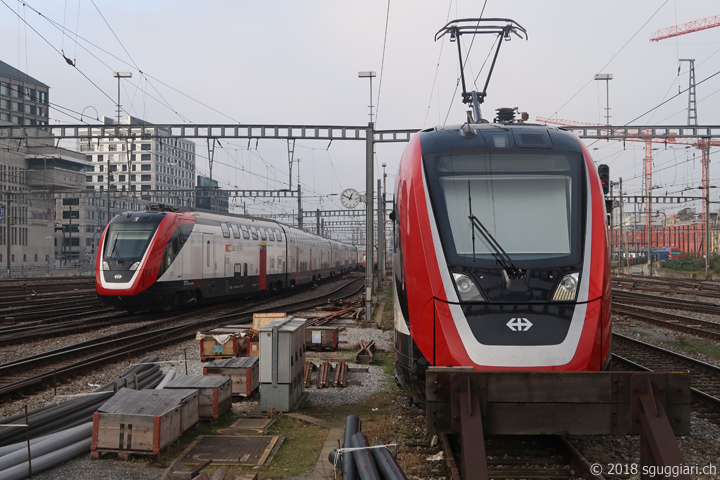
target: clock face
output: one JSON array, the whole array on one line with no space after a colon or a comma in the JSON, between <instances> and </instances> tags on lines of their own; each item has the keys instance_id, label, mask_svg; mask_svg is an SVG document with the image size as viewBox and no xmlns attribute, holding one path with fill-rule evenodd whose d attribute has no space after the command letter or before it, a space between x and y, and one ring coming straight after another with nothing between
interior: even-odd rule
<instances>
[{"instance_id":1,"label":"clock face","mask_svg":"<svg viewBox=\"0 0 720 480\"><path fill-rule=\"evenodd\" d=\"M348 188L341 193L341 202L344 207L349 208L355 208L359 204L360 200L360 195L358 191L352 188Z\"/></svg>"}]
</instances>

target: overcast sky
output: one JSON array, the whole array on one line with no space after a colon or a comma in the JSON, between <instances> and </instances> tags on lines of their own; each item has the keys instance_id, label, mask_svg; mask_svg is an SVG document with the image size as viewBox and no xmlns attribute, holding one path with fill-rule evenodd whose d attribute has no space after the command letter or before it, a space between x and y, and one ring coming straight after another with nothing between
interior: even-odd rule
<instances>
[{"instance_id":1,"label":"overcast sky","mask_svg":"<svg viewBox=\"0 0 720 480\"><path fill-rule=\"evenodd\" d=\"M491 117L497 107L517 107L531 115L587 122L605 122L606 83L592 80L596 73L613 73L609 86L612 125L686 125L688 96L685 92L647 116L637 117L688 87L688 62L683 62L678 75L679 58L694 58L697 83L720 71L720 27L657 42L648 39L661 28L720 14L720 4L711 0L555 1L488 0L484 12L482 0L245 1L95 0L0 0L0 41L3 61L50 85L51 123L79 123L80 116L94 124L96 115L114 117L118 83L112 71L132 71L133 77L122 82L121 102L125 111L154 123L216 123L365 125L369 119L369 80L358 78L358 71L376 70L372 91L379 129L404 129L463 123L465 110L456 87L459 75L456 45L445 39L435 42L434 35L449 19L487 17L511 18L527 29L529 40L514 39L503 44L483 108L484 117ZM296 144L306 209L339 208L338 193L349 186L364 192L364 143L303 141ZM287 144L280 141L245 142L220 140L213 175L226 188L286 188L288 180ZM700 152L696 149L658 147L654 154L656 193L677 194L685 188L701 186ZM610 164L613 181L622 176L626 192L641 194L643 143L597 142L590 146L595 162ZM720 125L720 73L697 86L698 118L701 125ZM487 69L480 71L495 38L485 34L476 38L469 54L467 75L483 86ZM382 174L380 164L386 163L390 190L404 145L376 145L376 175ZM207 145L197 141L198 173L208 174ZM711 153L711 183L720 184L718 154ZM272 203L263 207L266 214L292 209ZM259 202L249 208L251 213L260 213ZM471 37L466 37L463 46L467 52ZM70 67L61 54L76 63Z\"/></svg>"}]
</instances>

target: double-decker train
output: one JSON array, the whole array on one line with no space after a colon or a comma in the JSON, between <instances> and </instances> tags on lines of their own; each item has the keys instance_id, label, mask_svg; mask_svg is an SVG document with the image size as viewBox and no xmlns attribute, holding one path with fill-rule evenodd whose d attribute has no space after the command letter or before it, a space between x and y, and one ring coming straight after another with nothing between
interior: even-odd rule
<instances>
[{"instance_id":1,"label":"double-decker train","mask_svg":"<svg viewBox=\"0 0 720 480\"><path fill-rule=\"evenodd\" d=\"M391 218L395 223L395 247L393 256L396 379L418 403L425 403L425 372L429 366L471 367L476 370L555 370L596 371L605 368L609 359L611 333L609 249L604 198L597 170L584 144L573 134L555 128L513 121L434 128L417 133L410 141L402 157L397 177L395 204Z\"/></svg>"},{"instance_id":2,"label":"double-decker train","mask_svg":"<svg viewBox=\"0 0 720 480\"><path fill-rule=\"evenodd\" d=\"M147 211L129 212L116 216L104 230L97 253L96 272L96 288L99 299L123 310L164 309L211 300L238 298L263 293L273 293L312 283L326 277L343 274L358 268L358 251L356 246L338 242L269 220L249 216L215 213L199 210L175 211L160 206Z\"/></svg>"}]
</instances>

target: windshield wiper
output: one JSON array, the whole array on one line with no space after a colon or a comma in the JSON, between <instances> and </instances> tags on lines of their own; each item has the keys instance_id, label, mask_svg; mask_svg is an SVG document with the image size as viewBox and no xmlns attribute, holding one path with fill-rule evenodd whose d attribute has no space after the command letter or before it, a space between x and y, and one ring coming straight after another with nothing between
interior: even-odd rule
<instances>
[{"instance_id":1,"label":"windshield wiper","mask_svg":"<svg viewBox=\"0 0 720 480\"><path fill-rule=\"evenodd\" d=\"M114 240L112 248L108 258L112 258L114 253L117 249L117 244L119 236L116 236ZM121 264L123 262L118 251L117 263Z\"/></svg>"},{"instance_id":2,"label":"windshield wiper","mask_svg":"<svg viewBox=\"0 0 720 480\"><path fill-rule=\"evenodd\" d=\"M518 268L507 253L478 218L474 214L472 210L470 181L468 181L468 192L469 214L468 218L471 222L472 228L473 261L475 261L475 233L476 229L482 235L486 242L494 251L494 255L507 273L508 277L512 279L517 279L525 277L525 272Z\"/></svg>"}]
</instances>

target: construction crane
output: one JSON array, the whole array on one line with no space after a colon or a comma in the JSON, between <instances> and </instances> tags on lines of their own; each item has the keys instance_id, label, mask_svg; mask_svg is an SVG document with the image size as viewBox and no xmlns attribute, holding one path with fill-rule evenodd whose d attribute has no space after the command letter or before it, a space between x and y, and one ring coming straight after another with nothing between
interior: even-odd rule
<instances>
[{"instance_id":1,"label":"construction crane","mask_svg":"<svg viewBox=\"0 0 720 480\"><path fill-rule=\"evenodd\" d=\"M720 26L720 15L716 15L674 26L661 29L656 32L650 39L650 41L657 41L703 30ZM689 62L688 113L688 125L697 125L696 83L695 78L694 59L679 59L680 62L686 61ZM702 188L705 196L709 198L709 166L710 162L709 153L709 148L712 143L707 139L698 139L697 145L702 151ZM703 205L703 216L708 215L706 201Z\"/></svg>"},{"instance_id":2,"label":"construction crane","mask_svg":"<svg viewBox=\"0 0 720 480\"><path fill-rule=\"evenodd\" d=\"M709 17L689 22L682 24L661 29L655 32L649 41L657 41L685 34L720 26L720 15Z\"/></svg>"},{"instance_id":3,"label":"construction crane","mask_svg":"<svg viewBox=\"0 0 720 480\"><path fill-rule=\"evenodd\" d=\"M690 138L674 138L670 136L664 139L656 138L640 138L636 139L624 138L628 141L644 142L644 150L645 154L644 163L644 173L645 193L649 200L645 203L646 219L646 229L649 235L652 210L651 192L653 188L652 183L652 143L675 144L691 145L700 149L702 153L702 187L705 197L709 200L709 150L710 146L720 146L720 141L703 138L694 139ZM567 126L603 126L595 123L588 123L559 119L554 119L542 117L536 117L535 121L551 124ZM703 220L706 224L708 220L708 209L707 200L703 204ZM636 131L640 134L651 134L653 130L645 130L633 128L627 130ZM622 130L614 129L615 133L623 133Z\"/></svg>"}]
</instances>

